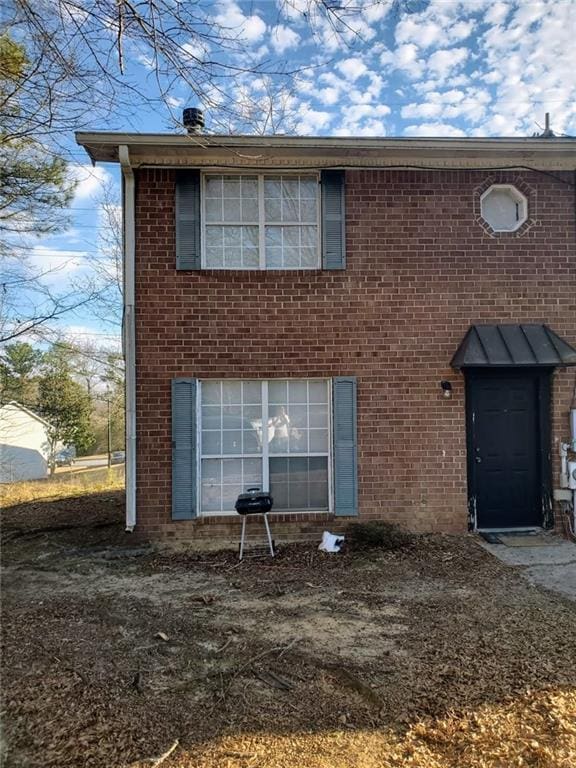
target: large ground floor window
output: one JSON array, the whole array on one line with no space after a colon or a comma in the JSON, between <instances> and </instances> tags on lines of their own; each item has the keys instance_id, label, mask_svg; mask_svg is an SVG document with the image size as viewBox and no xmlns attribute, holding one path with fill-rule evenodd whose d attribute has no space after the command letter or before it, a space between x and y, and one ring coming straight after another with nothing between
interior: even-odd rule
<instances>
[{"instance_id":1,"label":"large ground floor window","mask_svg":"<svg viewBox=\"0 0 576 768\"><path fill-rule=\"evenodd\" d=\"M300 380L236 381L201 381L200 393L199 434L200 508L203 514L220 514L233 512L237 496L252 486L270 491L274 499L274 511L327 511L330 507L330 447L331 443L330 388L328 380Z\"/></svg>"}]
</instances>

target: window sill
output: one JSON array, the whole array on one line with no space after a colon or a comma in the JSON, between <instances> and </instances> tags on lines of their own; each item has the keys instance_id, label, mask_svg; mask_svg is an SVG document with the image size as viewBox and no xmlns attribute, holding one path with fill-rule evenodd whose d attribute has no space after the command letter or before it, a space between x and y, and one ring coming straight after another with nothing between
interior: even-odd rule
<instances>
[{"instance_id":1,"label":"window sill","mask_svg":"<svg viewBox=\"0 0 576 768\"><path fill-rule=\"evenodd\" d=\"M327 270L320 267L308 268L248 269L239 269L235 268L225 269L202 268L198 270L188 270L186 271L204 274L211 276L224 275L228 276L255 275L270 275L311 274L321 274L325 272L331 272L335 270Z\"/></svg>"},{"instance_id":2,"label":"window sill","mask_svg":"<svg viewBox=\"0 0 576 768\"><path fill-rule=\"evenodd\" d=\"M272 521L276 520L282 522L286 519L293 521L297 521L300 519L306 519L310 516L318 517L323 516L327 519L333 519L334 513L327 510L304 510L294 511L280 510L276 511L272 510L268 515L268 519ZM200 513L196 521L208 524L214 524L231 522L233 520L239 520L244 517L258 519L263 516L259 514L252 514L244 516L234 512L211 512L207 513Z\"/></svg>"}]
</instances>

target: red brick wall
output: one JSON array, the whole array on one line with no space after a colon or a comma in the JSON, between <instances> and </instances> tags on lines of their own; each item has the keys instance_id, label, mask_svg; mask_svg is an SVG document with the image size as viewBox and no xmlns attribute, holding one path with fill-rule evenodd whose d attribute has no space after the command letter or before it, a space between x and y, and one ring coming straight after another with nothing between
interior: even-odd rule
<instances>
[{"instance_id":1,"label":"red brick wall","mask_svg":"<svg viewBox=\"0 0 576 768\"><path fill-rule=\"evenodd\" d=\"M576 344L576 261L574 191L565 183L535 172L490 173L482 171L350 171L346 178L347 269L341 272L301 271L246 272L238 271L176 272L175 267L174 210L174 173L169 170L140 170L137 175L137 257L136 261L137 409L138 448L137 525L142 535L211 541L238 534L238 519L172 523L170 519L171 469L170 380L175 377L228 378L329 377L348 374L358 376L359 502L361 520L385 518L417 531L465 532L467 521L464 377L450 368L449 361L470 324L478 322L545 322L571 343ZM520 184L530 196L530 226L520 235L490 236L475 218L478 190L490 180ZM568 435L567 415L574 385L574 369L555 374L552 453L556 462L558 438ZM277 539L306 528L309 536L327 526L326 516L299 516L298 520L278 519L274 532ZM442 398L441 379L452 381L453 398ZM336 530L345 521L330 523Z\"/></svg>"}]
</instances>

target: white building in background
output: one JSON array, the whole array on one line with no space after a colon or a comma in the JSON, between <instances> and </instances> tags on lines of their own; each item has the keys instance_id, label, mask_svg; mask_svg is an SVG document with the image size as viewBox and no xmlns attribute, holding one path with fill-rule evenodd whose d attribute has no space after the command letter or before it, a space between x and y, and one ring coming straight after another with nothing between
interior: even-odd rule
<instances>
[{"instance_id":1,"label":"white building in background","mask_svg":"<svg viewBox=\"0 0 576 768\"><path fill-rule=\"evenodd\" d=\"M48 430L50 425L42 418L17 402L12 401L0 407L0 483L6 483L24 480L44 479L48 474L49 470L49 447Z\"/></svg>"}]
</instances>

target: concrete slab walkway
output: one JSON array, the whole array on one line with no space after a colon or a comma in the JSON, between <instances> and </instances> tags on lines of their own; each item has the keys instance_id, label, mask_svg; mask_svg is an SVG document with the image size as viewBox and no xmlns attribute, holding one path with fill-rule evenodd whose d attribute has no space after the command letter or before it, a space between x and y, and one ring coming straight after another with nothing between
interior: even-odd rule
<instances>
[{"instance_id":1,"label":"concrete slab walkway","mask_svg":"<svg viewBox=\"0 0 576 768\"><path fill-rule=\"evenodd\" d=\"M550 535L550 544L545 546L523 547L514 547L503 544L491 544L480 539L481 545L504 563L522 568L522 574L532 583L555 591L576 602L576 544L563 538Z\"/></svg>"}]
</instances>

